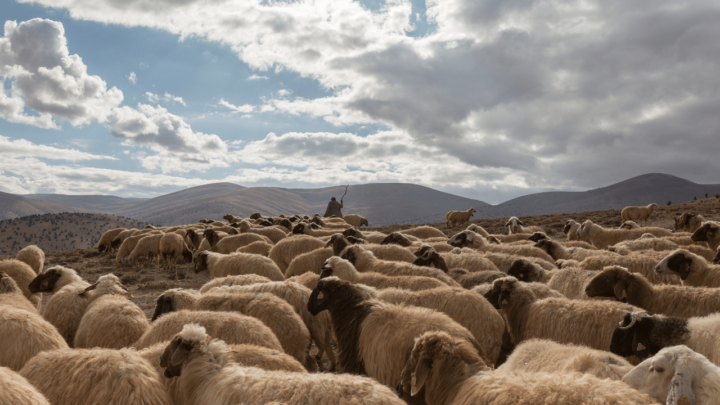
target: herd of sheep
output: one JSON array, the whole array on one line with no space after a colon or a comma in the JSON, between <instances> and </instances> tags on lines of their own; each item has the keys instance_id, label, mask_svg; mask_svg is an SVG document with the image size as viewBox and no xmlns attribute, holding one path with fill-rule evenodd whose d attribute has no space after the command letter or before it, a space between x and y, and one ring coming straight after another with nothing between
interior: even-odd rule
<instances>
[{"instance_id":1,"label":"herd of sheep","mask_svg":"<svg viewBox=\"0 0 720 405\"><path fill-rule=\"evenodd\" d=\"M211 280L198 290L175 288L160 294L150 323L118 276L103 274L92 284L64 265L44 268L45 254L35 246L27 246L13 259L0 262L0 404L138 404L142 405L269 404L672 404L720 404L720 224L689 212L675 218L674 230L637 225L649 219L656 205L623 209L623 225L616 230L570 220L565 225L566 240L551 239L544 230L513 217L507 221L508 234L491 234L475 223L449 238L437 228L421 226L387 234L363 228L368 221L356 214L334 219L303 215L265 217L257 213L245 218L226 215L223 221L204 220L185 226L109 230L98 242L98 250L124 266L162 266L179 278L177 261L188 261L195 273L208 271ZM475 210L448 212L447 227L468 223ZM49 294L41 315L42 294Z\"/></svg>"}]
</instances>

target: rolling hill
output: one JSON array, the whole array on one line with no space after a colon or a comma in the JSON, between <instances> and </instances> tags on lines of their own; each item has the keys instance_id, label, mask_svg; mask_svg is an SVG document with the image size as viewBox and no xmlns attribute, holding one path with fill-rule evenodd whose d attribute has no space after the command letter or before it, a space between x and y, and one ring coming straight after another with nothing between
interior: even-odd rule
<instances>
[{"instance_id":1,"label":"rolling hill","mask_svg":"<svg viewBox=\"0 0 720 405\"><path fill-rule=\"evenodd\" d=\"M548 192L526 195L494 206L481 201L453 195L415 184L393 183L380 183L353 185L349 188L343 213L355 213L365 216L373 225L438 222L444 221L444 214L450 210L474 208L478 211L473 218L482 219L568 213L617 209L630 205L646 205L652 202L664 205L669 201L677 203L720 193L720 185L704 185L666 174L646 174L608 186L583 192ZM271 187L245 187L230 183L216 183L191 188L149 199L127 199L111 196L30 195L23 197L0 193L0 204L4 195L37 203L39 208L31 214L41 213L42 204L59 204L46 207L54 212L68 211L100 212L127 217L159 225L173 225L196 222L199 218L220 219L227 213L244 216L257 212L267 215L289 214L294 213L323 214L330 196L342 197L345 186L310 189L294 189ZM9 210L7 215L0 211L0 219L21 216Z\"/></svg>"},{"instance_id":2,"label":"rolling hill","mask_svg":"<svg viewBox=\"0 0 720 405\"><path fill-rule=\"evenodd\" d=\"M73 212L80 212L83 210L54 201L43 201L7 193L0 192L0 220L4 219L21 217L26 216L50 213Z\"/></svg>"}]
</instances>

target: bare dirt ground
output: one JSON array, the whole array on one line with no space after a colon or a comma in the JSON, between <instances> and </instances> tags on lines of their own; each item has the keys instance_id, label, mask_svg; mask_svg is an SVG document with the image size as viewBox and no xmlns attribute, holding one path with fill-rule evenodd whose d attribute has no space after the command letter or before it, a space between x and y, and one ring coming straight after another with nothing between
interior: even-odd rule
<instances>
[{"instance_id":1,"label":"bare dirt ground","mask_svg":"<svg viewBox=\"0 0 720 405\"><path fill-rule=\"evenodd\" d=\"M93 282L102 275L112 273L119 277L123 283L133 294L132 300L144 311L149 321L153 313L157 298L165 291L172 288L181 288L198 289L209 280L209 274L205 272L195 274L191 264L185 263L178 265L179 280L175 281L175 272L162 269L156 266L133 267L116 263L114 255L101 254L95 249L77 249L73 250L58 250L46 252L45 269L59 264L75 269L87 282ZM620 210L586 212L574 214L558 214L527 217L519 217L525 224L540 226L553 238L565 238L562 229L567 219L574 219L579 222L589 219L605 227L618 227L621 223ZM661 207L655 211L648 225L673 229L673 217L688 211L702 214L707 219L720 220L720 203L716 198L711 198L689 202L668 207ZM466 228L470 224L449 228L443 223L388 226L368 229L388 233L422 225L428 225L441 229L448 237ZM508 218L478 220L470 221L483 227L490 233L507 234L507 229L503 227ZM0 256L0 260L14 258L10 255ZM325 358L324 365L326 370L329 364ZM35 243L31 239L27 244ZM317 350L313 346L313 354ZM184 277L187 272L188 278Z\"/></svg>"}]
</instances>

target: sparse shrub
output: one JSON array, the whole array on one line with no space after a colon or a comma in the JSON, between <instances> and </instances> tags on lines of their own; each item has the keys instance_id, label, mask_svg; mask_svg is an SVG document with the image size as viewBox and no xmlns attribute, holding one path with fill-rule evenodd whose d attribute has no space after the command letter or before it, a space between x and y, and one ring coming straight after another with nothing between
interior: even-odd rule
<instances>
[{"instance_id":1,"label":"sparse shrub","mask_svg":"<svg viewBox=\"0 0 720 405\"><path fill-rule=\"evenodd\" d=\"M696 195L694 198L694 201L698 200L697 199Z\"/></svg>"},{"instance_id":2,"label":"sparse shrub","mask_svg":"<svg viewBox=\"0 0 720 405\"><path fill-rule=\"evenodd\" d=\"M671 201L668 201L667 204L667 206L671 206L672 202L671 204Z\"/></svg>"},{"instance_id":3,"label":"sparse shrub","mask_svg":"<svg viewBox=\"0 0 720 405\"><path fill-rule=\"evenodd\" d=\"M706 192L705 194L705 198L708 198L708 194Z\"/></svg>"}]
</instances>

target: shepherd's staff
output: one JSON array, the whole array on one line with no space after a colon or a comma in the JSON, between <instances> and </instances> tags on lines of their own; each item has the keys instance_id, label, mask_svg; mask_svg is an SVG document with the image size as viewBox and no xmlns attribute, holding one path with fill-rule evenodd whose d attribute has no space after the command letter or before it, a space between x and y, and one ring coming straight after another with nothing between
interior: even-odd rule
<instances>
[{"instance_id":1,"label":"shepherd's staff","mask_svg":"<svg viewBox=\"0 0 720 405\"><path fill-rule=\"evenodd\" d=\"M349 187L349 185L347 185L346 188L345 192L341 198L341 204L343 203L343 199L346 194L347 194L347 191Z\"/></svg>"}]
</instances>

